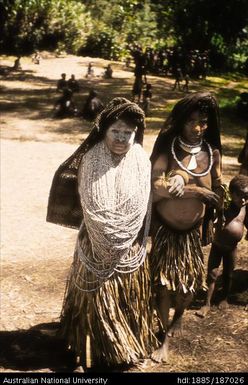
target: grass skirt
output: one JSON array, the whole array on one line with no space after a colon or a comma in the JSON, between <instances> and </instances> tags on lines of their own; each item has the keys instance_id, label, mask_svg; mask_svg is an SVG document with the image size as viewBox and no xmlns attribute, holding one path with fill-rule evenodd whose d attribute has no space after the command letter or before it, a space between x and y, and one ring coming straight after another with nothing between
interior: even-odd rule
<instances>
[{"instance_id":1,"label":"grass skirt","mask_svg":"<svg viewBox=\"0 0 248 385\"><path fill-rule=\"evenodd\" d=\"M152 249L150 255L150 265L153 284L155 285L159 284L165 286L170 290L175 291L182 291L183 293L194 292L197 288L205 288L203 255L201 247L201 243L199 229L195 228L187 231L177 231L170 228L163 224L159 226L156 232L152 238Z\"/></svg>"},{"instance_id":2,"label":"grass skirt","mask_svg":"<svg viewBox=\"0 0 248 385\"><path fill-rule=\"evenodd\" d=\"M82 358L86 357L86 336L90 337L91 362L96 365L103 364L109 366L126 363L130 364L135 363L138 359L147 358L156 346L156 339L151 331L152 325L152 315L150 285L147 258L143 265L132 274L120 274L116 273L98 289L92 292L86 292L79 289L78 284L83 274L87 280L90 274L80 260L76 249L66 289L61 317L62 334L73 351ZM89 240L85 229L81 234L81 243L90 250Z\"/></svg>"}]
</instances>

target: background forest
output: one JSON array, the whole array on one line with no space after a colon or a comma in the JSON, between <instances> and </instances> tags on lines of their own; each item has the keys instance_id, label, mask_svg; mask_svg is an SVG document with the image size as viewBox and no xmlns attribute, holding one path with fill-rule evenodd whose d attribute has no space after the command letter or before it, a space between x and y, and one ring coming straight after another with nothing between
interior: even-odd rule
<instances>
[{"instance_id":1,"label":"background forest","mask_svg":"<svg viewBox=\"0 0 248 385\"><path fill-rule=\"evenodd\" d=\"M236 71L245 73L248 69L248 5L247 0L113 0L2 0L0 4L0 54L27 55L36 50L64 51L71 54L93 56L108 59L120 60L129 56L129 50L133 44L138 44L143 48L149 47L153 49L170 49L179 47L184 52L191 50L208 51L210 71L217 72Z\"/></svg>"}]
</instances>

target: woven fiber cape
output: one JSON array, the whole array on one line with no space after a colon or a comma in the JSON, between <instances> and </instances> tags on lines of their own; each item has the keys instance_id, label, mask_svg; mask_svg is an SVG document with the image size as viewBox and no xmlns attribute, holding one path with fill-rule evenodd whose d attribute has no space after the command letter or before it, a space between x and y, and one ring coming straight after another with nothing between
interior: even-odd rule
<instances>
[{"instance_id":1,"label":"woven fiber cape","mask_svg":"<svg viewBox=\"0 0 248 385\"><path fill-rule=\"evenodd\" d=\"M135 138L135 142L142 144L143 140L143 132L145 128L144 113L137 105L124 98L114 98L98 116L94 123L92 131L86 139L68 159L60 165L54 176L49 196L47 215L46 220L52 223L72 228L79 229L83 216L78 190L78 169L83 156L91 148L97 143L103 140L106 131L109 125L122 116L128 116L133 119L138 129Z\"/></svg>"}]
</instances>

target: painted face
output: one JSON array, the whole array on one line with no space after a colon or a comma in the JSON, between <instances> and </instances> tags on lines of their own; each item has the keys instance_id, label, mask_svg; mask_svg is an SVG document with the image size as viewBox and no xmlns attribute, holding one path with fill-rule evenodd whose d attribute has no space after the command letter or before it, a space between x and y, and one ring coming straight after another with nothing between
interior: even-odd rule
<instances>
[{"instance_id":1,"label":"painted face","mask_svg":"<svg viewBox=\"0 0 248 385\"><path fill-rule=\"evenodd\" d=\"M231 196L234 203L237 207L241 207L246 206L248 205L248 186L238 191L240 192L235 192L231 193Z\"/></svg>"},{"instance_id":2,"label":"painted face","mask_svg":"<svg viewBox=\"0 0 248 385\"><path fill-rule=\"evenodd\" d=\"M116 154L121 155L126 153L134 143L135 135L137 131L137 127L128 125L128 124L123 121L124 120L119 119L110 126L109 127L106 132L105 137L105 142L110 151Z\"/></svg>"},{"instance_id":3,"label":"painted face","mask_svg":"<svg viewBox=\"0 0 248 385\"><path fill-rule=\"evenodd\" d=\"M196 111L191 114L189 118L186 122L183 129L182 134L183 139L190 144L195 144L199 143L201 139L202 139L207 128L207 124L208 118L207 114L202 114L198 111Z\"/></svg>"}]
</instances>

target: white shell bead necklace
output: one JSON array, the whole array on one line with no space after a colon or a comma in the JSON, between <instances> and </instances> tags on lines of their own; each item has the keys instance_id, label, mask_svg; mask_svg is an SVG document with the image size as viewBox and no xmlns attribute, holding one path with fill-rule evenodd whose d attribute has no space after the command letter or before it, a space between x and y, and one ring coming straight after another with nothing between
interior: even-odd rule
<instances>
[{"instance_id":1,"label":"white shell bead necklace","mask_svg":"<svg viewBox=\"0 0 248 385\"><path fill-rule=\"evenodd\" d=\"M207 141L203 140L201 144L204 142L207 145L209 153L209 164L208 169L201 173L196 173L192 171L188 168L191 168L191 166L189 163L188 167L184 166L182 162L180 161L176 155L175 148L175 142L178 138L180 144L180 141L178 137L175 137L172 142L171 147L172 156L179 166L179 167L185 171L189 174L193 176L198 177L206 176L210 171L213 165L213 152L211 147ZM191 147L191 145L187 145L185 146ZM197 166L197 164L193 165L196 166ZM192 146L192 148L194 147L196 146ZM182 144L185 145L185 143ZM197 147L199 146L198 144ZM198 150L197 153L199 152Z\"/></svg>"}]
</instances>

